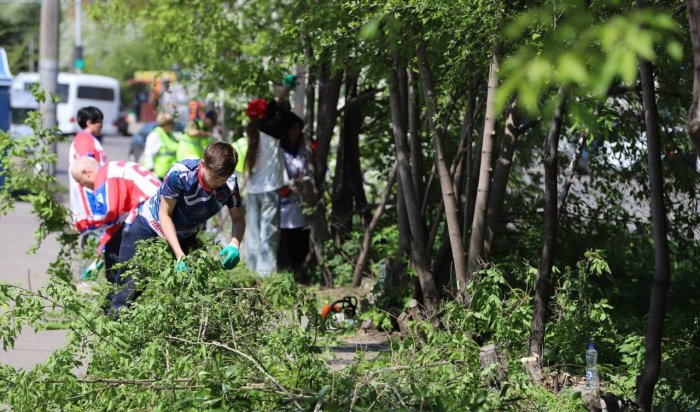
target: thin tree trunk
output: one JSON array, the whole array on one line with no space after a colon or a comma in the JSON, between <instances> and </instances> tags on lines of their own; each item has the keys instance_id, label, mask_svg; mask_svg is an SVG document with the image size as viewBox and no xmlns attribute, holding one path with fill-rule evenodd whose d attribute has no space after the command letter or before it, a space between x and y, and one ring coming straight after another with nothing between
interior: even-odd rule
<instances>
[{"instance_id":1,"label":"thin tree trunk","mask_svg":"<svg viewBox=\"0 0 700 412\"><path fill-rule=\"evenodd\" d=\"M425 246L426 238L425 231L421 217L410 170L408 151L406 139L406 132L404 127L406 123L402 117L398 77L397 72L405 69L400 63L400 58L395 50L393 58L395 67L389 72L389 91L392 121L392 127L395 140L399 178L401 183L412 240L411 257L419 278L425 306L429 309L433 309L438 302L438 294L432 274L429 269L428 251Z\"/></svg>"},{"instance_id":2,"label":"thin tree trunk","mask_svg":"<svg viewBox=\"0 0 700 412\"><path fill-rule=\"evenodd\" d=\"M405 279L406 265L404 257L412 257L411 242L411 234L405 202L404 192L401 183L401 179L397 178L396 184L397 188L396 204L397 210L397 223L399 239L398 241L399 245L397 255L394 256L394 265L392 265L392 273L394 284L401 284L399 279ZM420 280L414 276L410 278L413 288L412 298L420 302L424 301L420 284ZM397 164L397 175L398 173L398 162Z\"/></svg>"},{"instance_id":3,"label":"thin tree trunk","mask_svg":"<svg viewBox=\"0 0 700 412\"><path fill-rule=\"evenodd\" d=\"M468 149L472 144L471 138L473 129L475 107L477 90L476 89L478 82L475 82L473 78L469 80L469 89L467 92L467 106L460 131L460 137L457 155L453 161L451 169L451 173L454 177L454 189L459 203L461 198L462 192L464 173L466 167L470 162L467 161L468 157Z\"/></svg>"},{"instance_id":4,"label":"thin tree trunk","mask_svg":"<svg viewBox=\"0 0 700 412\"><path fill-rule=\"evenodd\" d=\"M691 105L688 112L687 134L693 143L697 156L700 157L700 0L687 0L687 4L689 17L690 34L692 46L694 62L693 83L693 97Z\"/></svg>"},{"instance_id":5,"label":"thin tree trunk","mask_svg":"<svg viewBox=\"0 0 700 412\"><path fill-rule=\"evenodd\" d=\"M458 151L452 162L450 169L450 174L454 176L453 183L453 189L459 206L461 199L460 190L464 174L465 164L470 164L467 160L468 149L472 142L470 140L472 129L475 106L475 99L476 91L474 87L470 86L468 91L467 104L460 133L460 140L458 146ZM449 284L451 280L451 276L450 268L452 263L450 249L450 240L448 230L444 230L441 239L441 243L437 251L433 260L433 272L438 288L441 293ZM435 239L444 208L441 206L438 210L438 215L434 221L431 230L429 238L429 248L432 250ZM463 234L462 241L462 245L466 241ZM466 230L462 222L462 230ZM470 81L472 85L476 82Z\"/></svg>"},{"instance_id":6,"label":"thin tree trunk","mask_svg":"<svg viewBox=\"0 0 700 412\"><path fill-rule=\"evenodd\" d=\"M645 339L645 364L638 385L637 402L641 410L652 411L654 389L659 377L661 366L661 345L666 307L666 300L670 277L669 247L667 237L667 219L664 201L659 124L658 113L655 100L653 69L649 61L640 58L639 63L642 88L643 102L648 154L650 199L654 249L655 270L651 285L651 289L648 324ZM637 1L638 6L643 6L644 1Z\"/></svg>"},{"instance_id":7,"label":"thin tree trunk","mask_svg":"<svg viewBox=\"0 0 700 412\"><path fill-rule=\"evenodd\" d=\"M352 230L352 221L353 211L357 210L363 213L367 205L363 187L363 179L361 171L359 154L359 135L362 129L363 117L363 104L359 103L347 103L343 112L343 119L336 161L336 169L333 184L333 208L331 218L337 244L341 244L349 237ZM357 76L348 72L346 79L346 102L352 102L357 96Z\"/></svg>"},{"instance_id":8,"label":"thin tree trunk","mask_svg":"<svg viewBox=\"0 0 700 412\"><path fill-rule=\"evenodd\" d=\"M573 184L576 170L576 166L581 156L585 143L586 137L585 133L580 133L578 141L573 155L566 172L566 176L559 198L559 214L558 218L560 221L565 209L565 205L571 185Z\"/></svg>"},{"instance_id":9,"label":"thin tree trunk","mask_svg":"<svg viewBox=\"0 0 700 412\"><path fill-rule=\"evenodd\" d=\"M318 147L316 155L316 184L322 191L325 186L325 174L331 142L338 115L338 109L337 109L343 77L343 72L339 70L332 75L329 61L325 61L321 66L319 84L318 125L317 133Z\"/></svg>"},{"instance_id":10,"label":"thin tree trunk","mask_svg":"<svg viewBox=\"0 0 700 412\"><path fill-rule=\"evenodd\" d=\"M413 178L417 199L422 199L424 195L423 186L423 174L424 170L420 128L420 104L417 87L419 87L414 72L409 70L408 73L408 119L409 141L412 171Z\"/></svg>"},{"instance_id":11,"label":"thin tree trunk","mask_svg":"<svg viewBox=\"0 0 700 412\"><path fill-rule=\"evenodd\" d=\"M487 222L486 235L484 241L484 248L483 253L484 259L488 259L490 255L493 240L496 228L501 222L503 208L515 147L515 142L519 135L517 130L516 109L517 102L514 100L509 107L505 125L505 133L502 141L498 159L496 160L488 203Z\"/></svg>"},{"instance_id":12,"label":"thin tree trunk","mask_svg":"<svg viewBox=\"0 0 700 412\"><path fill-rule=\"evenodd\" d=\"M544 344L544 330L546 319L546 313L549 300L550 280L555 254L556 239L558 230L557 195L557 174L558 170L557 159L558 145L565 107L567 90L562 85L557 94L557 101L547 138L546 152L544 158L545 186L545 208L544 241L536 283L529 343L529 355L538 358L537 367L541 369Z\"/></svg>"},{"instance_id":13,"label":"thin tree trunk","mask_svg":"<svg viewBox=\"0 0 700 412\"><path fill-rule=\"evenodd\" d=\"M477 140L466 146L465 155L465 170L466 174L465 179L465 203L463 211L463 243L466 244L471 233L478 182L478 173L480 169L481 151L483 140L483 133L478 135ZM479 104L474 111L474 116L472 120L472 124L476 123L477 116L486 102L486 99L480 99ZM475 94L476 92L478 86L475 86Z\"/></svg>"},{"instance_id":14,"label":"thin tree trunk","mask_svg":"<svg viewBox=\"0 0 700 412\"><path fill-rule=\"evenodd\" d=\"M363 273L365 269L370 249L371 238L375 230L379 223L380 218L389 199L393 185L396 179L397 169L397 162L395 162L391 171L379 204L375 210L371 221L364 234L362 245L355 267L353 278L352 287L360 287Z\"/></svg>"},{"instance_id":15,"label":"thin tree trunk","mask_svg":"<svg viewBox=\"0 0 700 412\"><path fill-rule=\"evenodd\" d=\"M459 210L454 194L452 177L448 169L444 144L444 130L437 129L433 123L435 118L437 105L434 92L433 77L429 64L424 41L419 40L416 48L416 52L427 109L429 127L432 131L436 152L438 173L440 181L446 220L449 234L456 277L461 282L466 282L466 261L464 249L462 242L461 230L459 218Z\"/></svg>"},{"instance_id":16,"label":"thin tree trunk","mask_svg":"<svg viewBox=\"0 0 700 412\"><path fill-rule=\"evenodd\" d=\"M480 168L478 188L475 202L469 250L469 255L467 273L463 284L457 286L466 305L470 302L466 292L467 285L471 280L478 269L483 256L484 240L486 229L486 220L491 177L491 161L495 131L495 94L498 83L499 58L500 44L495 44L490 63L486 108L480 160Z\"/></svg>"},{"instance_id":17,"label":"thin tree trunk","mask_svg":"<svg viewBox=\"0 0 700 412\"><path fill-rule=\"evenodd\" d=\"M306 162L307 175L312 177L308 182L300 184L300 194L304 205L314 210L309 219L311 248L318 264L322 271L325 285L331 288L333 283L332 274L325 264L325 256L323 252L323 246L328 237L328 232L325 214L325 206L316 183L318 174L323 174L316 168L315 155ZM308 153L312 155L312 140L314 136L316 81L316 65L310 64L307 74L306 91L306 122L305 145ZM309 38L305 36L305 56L308 62L313 62L313 52Z\"/></svg>"}]
</instances>

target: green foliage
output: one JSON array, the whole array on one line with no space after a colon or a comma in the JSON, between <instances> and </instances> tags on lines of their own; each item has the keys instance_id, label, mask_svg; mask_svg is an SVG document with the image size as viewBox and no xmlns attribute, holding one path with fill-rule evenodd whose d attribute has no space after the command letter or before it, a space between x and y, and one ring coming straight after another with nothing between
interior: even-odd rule
<instances>
[{"instance_id":1,"label":"green foliage","mask_svg":"<svg viewBox=\"0 0 700 412\"><path fill-rule=\"evenodd\" d=\"M335 247L333 241L329 241L325 248L328 258L326 264L334 275L334 283L339 286L349 286L352 282L353 273L356 260L359 254L363 238L363 234L358 232L352 232L350 239L345 240L339 248Z\"/></svg>"},{"instance_id":2,"label":"green foliage","mask_svg":"<svg viewBox=\"0 0 700 412\"><path fill-rule=\"evenodd\" d=\"M30 59L37 65L39 58L39 36L40 4L24 4L5 4L0 11L0 46L6 50L10 69L15 73L22 71L34 71L36 68L29 68L28 63ZM33 41L33 56L29 55L29 46Z\"/></svg>"},{"instance_id":3,"label":"green foliage","mask_svg":"<svg viewBox=\"0 0 700 412\"><path fill-rule=\"evenodd\" d=\"M682 54L680 43L669 34L677 29L676 23L666 14L658 11L646 10L609 16L600 16L611 12L598 10L578 0L568 0L551 5L547 4L521 14L508 28L505 33L510 40L521 39L527 40L516 53L505 60L501 68L501 74L505 80L498 91L498 107L503 109L511 95L517 94L520 106L531 113L539 113L540 97L553 87L571 85L580 88L581 95L590 95L603 100L614 81L619 81L630 86L637 78L637 58L653 60L658 56L654 46L662 44L677 61Z\"/></svg>"}]
</instances>

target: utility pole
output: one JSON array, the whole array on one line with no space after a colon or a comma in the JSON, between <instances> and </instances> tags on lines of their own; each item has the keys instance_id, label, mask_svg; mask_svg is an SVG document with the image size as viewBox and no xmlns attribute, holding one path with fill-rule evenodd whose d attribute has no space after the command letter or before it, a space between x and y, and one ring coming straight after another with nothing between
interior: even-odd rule
<instances>
[{"instance_id":1,"label":"utility pole","mask_svg":"<svg viewBox=\"0 0 700 412\"><path fill-rule=\"evenodd\" d=\"M40 44L39 77L41 87L46 94L46 99L40 106L44 129L55 128L57 124L56 103L53 101L52 94L57 94L58 86L58 66L60 9L59 0L43 0L41 8L40 35ZM48 168L49 173L54 177L56 171L55 163L51 163ZM57 154L57 145L54 140L51 149L53 153Z\"/></svg>"},{"instance_id":2,"label":"utility pole","mask_svg":"<svg viewBox=\"0 0 700 412\"><path fill-rule=\"evenodd\" d=\"M75 48L74 52L75 56L74 64L75 72L80 74L84 68L83 52L82 31L82 13L81 0L75 0Z\"/></svg>"}]
</instances>

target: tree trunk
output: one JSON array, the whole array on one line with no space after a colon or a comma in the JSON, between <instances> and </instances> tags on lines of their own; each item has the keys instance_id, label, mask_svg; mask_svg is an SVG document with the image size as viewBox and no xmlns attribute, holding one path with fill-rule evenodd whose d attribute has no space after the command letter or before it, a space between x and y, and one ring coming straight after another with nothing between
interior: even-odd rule
<instances>
[{"instance_id":1,"label":"tree trunk","mask_svg":"<svg viewBox=\"0 0 700 412\"><path fill-rule=\"evenodd\" d=\"M578 140L575 151L570 162L566 172L566 177L559 198L559 219L560 221L565 209L565 205L571 185L573 184L576 168L578 162L585 144L586 137L585 133L581 133Z\"/></svg>"},{"instance_id":2,"label":"tree trunk","mask_svg":"<svg viewBox=\"0 0 700 412\"><path fill-rule=\"evenodd\" d=\"M343 74L341 70L332 75L329 61L325 61L321 66L319 82L318 126L317 134L318 146L316 157L316 184L322 191L325 186L325 174L330 147L334 129L336 124L338 112L337 108L341 89Z\"/></svg>"},{"instance_id":3,"label":"tree trunk","mask_svg":"<svg viewBox=\"0 0 700 412\"><path fill-rule=\"evenodd\" d=\"M518 136L516 114L516 100L509 107L505 125L505 133L502 141L498 159L496 160L488 203L487 222L486 235L484 241L484 246L483 255L486 260L490 255L491 249L496 227L500 225L509 176L515 148L515 143Z\"/></svg>"},{"instance_id":4,"label":"tree trunk","mask_svg":"<svg viewBox=\"0 0 700 412\"><path fill-rule=\"evenodd\" d=\"M476 82L470 81L470 85L467 98L467 108L465 112L460 133L460 137L457 154L453 159L450 169L450 173L453 177L453 189L459 205L461 199L460 190L464 174L465 165L471 164L467 160L469 151L468 149L472 143L470 139L472 133L476 91L475 88ZM433 260L433 273L437 283L440 294L451 281L450 272L451 265L450 240L447 229L442 233L442 240ZM439 221L442 217L442 213L438 213L438 217L434 222L433 228L431 228L429 248L432 250L432 242L435 236L433 232L437 230ZM464 244L464 235L461 242ZM462 227L464 231L465 229L462 221ZM442 212L442 207L438 212Z\"/></svg>"},{"instance_id":5,"label":"tree trunk","mask_svg":"<svg viewBox=\"0 0 700 412\"><path fill-rule=\"evenodd\" d=\"M393 185L396 179L397 169L397 163L395 162L391 171L379 204L375 210L371 221L364 234L362 245L355 267L353 278L352 287L360 287L363 273L365 269L370 249L370 244L372 235L379 223L380 218L389 199Z\"/></svg>"},{"instance_id":6,"label":"tree trunk","mask_svg":"<svg viewBox=\"0 0 700 412\"><path fill-rule=\"evenodd\" d=\"M405 257L411 257L412 252L411 247L411 234L405 202L404 192L401 183L401 179L397 177L397 194L396 198L397 216L397 224L399 239L398 241L399 245L398 252L394 259L394 263L392 273L394 284L401 284L400 280L406 278L405 274L406 270L406 261ZM414 276L409 279L413 287L412 298L422 303L424 301L420 284L420 280ZM398 162L397 164L397 175L398 173Z\"/></svg>"},{"instance_id":7,"label":"tree trunk","mask_svg":"<svg viewBox=\"0 0 700 412\"><path fill-rule=\"evenodd\" d=\"M558 166L557 161L558 145L566 100L567 90L562 86L557 93L557 101L547 138L546 151L544 157L545 187L545 206L544 243L537 275L529 344L529 355L538 359L537 366L541 369L544 343L544 329L549 298L550 280L555 254L556 239L558 230L557 195L557 178Z\"/></svg>"},{"instance_id":8,"label":"tree trunk","mask_svg":"<svg viewBox=\"0 0 700 412\"><path fill-rule=\"evenodd\" d=\"M418 87L416 77L413 71L408 71L408 120L409 140L412 171L413 178L417 199L422 199L424 195L423 186L423 171L424 173L423 160L422 145L420 129L420 103L418 93Z\"/></svg>"},{"instance_id":9,"label":"tree trunk","mask_svg":"<svg viewBox=\"0 0 700 412\"><path fill-rule=\"evenodd\" d=\"M363 187L363 178L360 165L359 136L361 131L364 117L362 103L353 99L357 98L357 83L358 77L348 72L346 79L346 104L343 114L343 122L336 161L336 169L333 184L333 208L331 218L337 244L341 244L350 236L352 229L352 219L353 211L357 210L363 213L367 206L367 202Z\"/></svg>"},{"instance_id":10,"label":"tree trunk","mask_svg":"<svg viewBox=\"0 0 700 412\"><path fill-rule=\"evenodd\" d=\"M664 203L659 124L658 113L655 100L653 69L649 61L641 59L639 61L647 142L649 169L649 183L655 266L654 275L652 280L648 324L645 339L645 358L644 369L638 382L637 402L641 410L651 411L654 389L659 377L661 365L661 344L666 306L667 293L669 286L670 273L669 250L667 235L667 218ZM643 1L638 1L638 5L642 5Z\"/></svg>"},{"instance_id":11,"label":"tree trunk","mask_svg":"<svg viewBox=\"0 0 700 412\"><path fill-rule=\"evenodd\" d=\"M433 77L428 60L425 44L421 39L416 48L416 52L426 104L428 111L428 123L432 132L436 151L438 172L442 194L445 214L449 235L456 276L459 282L466 283L466 261L464 249L462 242L461 230L459 218L459 209L455 198L453 182L447 164L444 142L445 130L439 130L434 124L434 120L437 110L437 104L434 93Z\"/></svg>"},{"instance_id":12,"label":"tree trunk","mask_svg":"<svg viewBox=\"0 0 700 412\"><path fill-rule=\"evenodd\" d=\"M411 235L411 259L418 275L423 296L424 305L429 309L434 308L438 302L438 294L432 274L429 269L429 263L428 252L425 246L426 236L414 187L410 170L409 158L406 138L405 123L401 111L402 103L399 89L398 72L405 69L400 63L400 58L397 52L393 52L394 66L389 74L389 90L393 132L395 140L399 179L400 179Z\"/></svg>"},{"instance_id":13,"label":"tree trunk","mask_svg":"<svg viewBox=\"0 0 700 412\"><path fill-rule=\"evenodd\" d=\"M693 87L693 97L691 105L688 112L688 117L687 132L695 148L696 156L700 157L700 0L687 0L687 4L689 17L690 34L692 46L694 62Z\"/></svg>"},{"instance_id":14,"label":"tree trunk","mask_svg":"<svg viewBox=\"0 0 700 412\"><path fill-rule=\"evenodd\" d=\"M498 83L499 58L500 45L496 44L492 53L489 71L487 100L480 160L479 180L474 209L469 250L468 268L464 283L458 287L465 304L470 303L466 291L467 285L479 268L480 261L483 257L484 241L486 230L486 220L491 177L491 161L495 128L495 94Z\"/></svg>"},{"instance_id":15,"label":"tree trunk","mask_svg":"<svg viewBox=\"0 0 700 412\"><path fill-rule=\"evenodd\" d=\"M331 287L333 283L332 274L325 264L325 256L323 252L323 247L328 237L328 232L325 214L325 205L316 182L318 174L324 174L316 167L315 156L312 156L306 163L307 175L313 177L300 185L300 194L302 201L305 206L313 209L313 213L308 218L310 233L311 248L318 264L321 269L326 286ZM316 65L310 65L307 73L308 77L306 83L306 106L305 145L308 154L312 154L312 140L314 136L316 81ZM308 62L313 62L313 53L309 37L305 37L305 56Z\"/></svg>"}]
</instances>

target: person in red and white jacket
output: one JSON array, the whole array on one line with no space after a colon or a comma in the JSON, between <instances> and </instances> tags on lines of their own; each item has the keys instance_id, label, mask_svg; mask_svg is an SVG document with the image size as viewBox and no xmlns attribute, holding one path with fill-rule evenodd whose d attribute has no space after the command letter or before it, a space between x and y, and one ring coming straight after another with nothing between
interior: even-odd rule
<instances>
[{"instance_id":1,"label":"person in red and white jacket","mask_svg":"<svg viewBox=\"0 0 700 412\"><path fill-rule=\"evenodd\" d=\"M76 134L70 146L69 153L69 171L76 159L87 156L95 159L100 167L106 165L107 161L106 155L101 143L97 140L96 136L100 136L103 123L103 113L96 107L89 106L80 109L77 114L77 121L82 130ZM70 202L70 206L74 222L86 218L89 214L88 202L83 188L73 179L69 179Z\"/></svg>"},{"instance_id":2,"label":"person in red and white jacket","mask_svg":"<svg viewBox=\"0 0 700 412\"><path fill-rule=\"evenodd\" d=\"M104 263L108 280L113 283L118 283L116 271L112 271L112 266L117 262L121 243L122 231L123 224L130 215L135 216L138 206L156 193L161 183L155 174L149 171L136 162L118 161L109 162L106 166L101 167L96 159L88 156L84 156L75 160L70 171L72 177L84 190L86 205L86 215L74 222L76 229L81 233L98 230L103 231L98 249L98 254L104 254ZM86 278L93 277L102 264L95 262L85 274Z\"/></svg>"}]
</instances>

